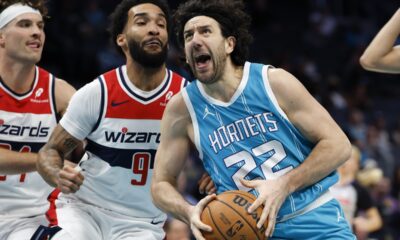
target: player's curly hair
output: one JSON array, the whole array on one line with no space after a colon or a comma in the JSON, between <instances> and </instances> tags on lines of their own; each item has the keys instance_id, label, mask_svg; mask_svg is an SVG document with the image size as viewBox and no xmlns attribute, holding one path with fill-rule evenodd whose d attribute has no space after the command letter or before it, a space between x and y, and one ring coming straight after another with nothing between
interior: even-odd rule
<instances>
[{"instance_id":1,"label":"player's curly hair","mask_svg":"<svg viewBox=\"0 0 400 240\"><path fill-rule=\"evenodd\" d=\"M236 41L235 48L231 55L232 60L235 65L244 65L245 62L249 54L249 46L253 39L249 31L251 21L251 17L245 12L245 5L242 0L189 0L179 6L174 15L175 27L178 43L183 47L183 35L184 25L193 17L202 15L210 17L216 20L220 26L222 34L225 38L231 36L235 37Z\"/></svg>"},{"instance_id":2,"label":"player's curly hair","mask_svg":"<svg viewBox=\"0 0 400 240\"><path fill-rule=\"evenodd\" d=\"M46 0L1 0L0 3L0 13L8 7L12 5L17 3L21 3L29 6L40 11L41 15L44 17L46 17L48 13L48 9L46 6Z\"/></svg>"},{"instance_id":3,"label":"player's curly hair","mask_svg":"<svg viewBox=\"0 0 400 240\"><path fill-rule=\"evenodd\" d=\"M114 45L119 52L122 53L121 49L116 42L117 36L122 33L124 29L128 19L128 13L131 8L137 5L142 4L149 3L153 4L157 6L162 10L165 15L167 23L167 30L170 28L171 18L169 7L165 0L123 0L115 9L110 16L110 24L108 30L111 36L111 40Z\"/></svg>"}]
</instances>

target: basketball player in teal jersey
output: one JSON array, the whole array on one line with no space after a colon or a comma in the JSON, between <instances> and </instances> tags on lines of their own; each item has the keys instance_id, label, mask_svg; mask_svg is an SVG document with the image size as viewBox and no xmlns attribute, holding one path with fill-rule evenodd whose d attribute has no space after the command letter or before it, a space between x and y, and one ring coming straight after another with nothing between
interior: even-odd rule
<instances>
[{"instance_id":1,"label":"basketball player in teal jersey","mask_svg":"<svg viewBox=\"0 0 400 240\"><path fill-rule=\"evenodd\" d=\"M367 70L379 72L390 73L400 73L400 45L395 45L396 41L400 34L400 7L392 17L383 27L378 33L373 40L369 45L361 57L360 62L363 68Z\"/></svg>"},{"instance_id":2,"label":"basketball player in teal jersey","mask_svg":"<svg viewBox=\"0 0 400 240\"><path fill-rule=\"evenodd\" d=\"M244 3L240 0L191 0L179 6L175 16L178 39L184 46L187 61L197 80L189 85L171 100L164 114L161 126L161 143L158 149L152 185L152 192L154 201L158 207L189 224L196 239L204 239L199 230L211 231L211 228L200 221L200 214L207 203L216 197L213 195L207 196L195 206L189 204L176 189L177 177L183 166L192 142L196 146L205 168L216 185L218 193L237 189L250 192L258 197L249 209L250 213L263 203L264 208L258 223L259 228L267 219L269 224L265 234L273 239L355 239L338 202L332 198L328 188L339 180L335 169L349 158L351 147L346 136L323 107L314 99L294 76L284 70L245 61L251 37L248 31L250 18L244 11Z\"/></svg>"}]
</instances>

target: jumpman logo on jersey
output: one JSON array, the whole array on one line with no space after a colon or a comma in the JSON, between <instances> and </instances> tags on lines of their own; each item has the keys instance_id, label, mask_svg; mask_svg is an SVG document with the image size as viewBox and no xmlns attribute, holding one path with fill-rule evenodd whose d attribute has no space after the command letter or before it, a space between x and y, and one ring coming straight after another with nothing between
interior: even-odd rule
<instances>
[{"instance_id":1,"label":"jumpman logo on jersey","mask_svg":"<svg viewBox=\"0 0 400 240\"><path fill-rule=\"evenodd\" d=\"M337 208L336 207L337 213L337 222L340 222L342 219L344 221L345 220L343 216L341 214L340 210Z\"/></svg>"},{"instance_id":2,"label":"jumpman logo on jersey","mask_svg":"<svg viewBox=\"0 0 400 240\"><path fill-rule=\"evenodd\" d=\"M203 119L205 119L208 115L215 116L215 114L211 112L210 111L208 108L208 106L206 106L204 112Z\"/></svg>"}]
</instances>

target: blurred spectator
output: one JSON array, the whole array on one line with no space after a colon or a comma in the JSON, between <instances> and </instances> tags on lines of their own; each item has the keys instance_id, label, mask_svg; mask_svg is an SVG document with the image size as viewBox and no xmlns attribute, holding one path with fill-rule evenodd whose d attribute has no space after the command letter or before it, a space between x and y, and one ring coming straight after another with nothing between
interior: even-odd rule
<instances>
[{"instance_id":1,"label":"blurred spectator","mask_svg":"<svg viewBox=\"0 0 400 240\"><path fill-rule=\"evenodd\" d=\"M400 222L400 211L399 200L395 198L391 195L391 181L387 178L382 178L378 183L372 186L372 195L377 203L379 211L382 215L383 220L384 224L382 230L371 235L378 239L396 239L396 240L400 239L400 228L399 230Z\"/></svg>"},{"instance_id":2,"label":"blurred spectator","mask_svg":"<svg viewBox=\"0 0 400 240\"><path fill-rule=\"evenodd\" d=\"M352 224L354 232L359 240L367 239L369 234L370 233L379 230L382 226L382 220L375 204L367 189L361 185L356 181L356 177L359 167L361 157L360 152L357 147L353 146L352 154L349 160L338 169L340 179L338 183L331 188L333 195L338 199L342 206L346 217L350 224Z\"/></svg>"},{"instance_id":3,"label":"blurred spectator","mask_svg":"<svg viewBox=\"0 0 400 240\"><path fill-rule=\"evenodd\" d=\"M353 141L356 146L363 150L367 142L367 128L368 128L364 118L364 113L358 109L354 109L350 111L347 125L346 130L350 136L349 136Z\"/></svg>"}]
</instances>

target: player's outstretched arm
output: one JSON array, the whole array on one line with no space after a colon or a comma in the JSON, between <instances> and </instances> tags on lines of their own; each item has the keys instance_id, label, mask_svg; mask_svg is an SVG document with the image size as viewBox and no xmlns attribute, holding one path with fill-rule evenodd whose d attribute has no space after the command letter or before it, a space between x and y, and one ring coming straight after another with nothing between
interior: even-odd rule
<instances>
[{"instance_id":1,"label":"player's outstretched arm","mask_svg":"<svg viewBox=\"0 0 400 240\"><path fill-rule=\"evenodd\" d=\"M268 72L270 84L280 106L288 118L307 139L316 144L312 151L302 164L281 177L271 180L241 181L245 186L257 189L260 195L249 209L249 213L253 211L262 204L264 204L263 212L258 223L260 227L268 217L269 222L266 232L267 237L272 234L277 214L282 204L289 194L311 185L317 182L331 173L350 157L351 146L349 141L343 132L323 107L315 100L298 80L291 74L281 69L270 69Z\"/></svg>"},{"instance_id":2,"label":"player's outstretched arm","mask_svg":"<svg viewBox=\"0 0 400 240\"><path fill-rule=\"evenodd\" d=\"M39 151L39 155L37 163L37 167L38 171L45 181L50 185L58 188L64 193L76 192L83 182L83 175L68 164L64 166L64 156L72 152L81 142L81 141L71 136L59 123L51 135L51 136L47 144Z\"/></svg>"},{"instance_id":3,"label":"player's outstretched arm","mask_svg":"<svg viewBox=\"0 0 400 240\"><path fill-rule=\"evenodd\" d=\"M380 72L393 73L400 73L400 45L394 46L395 43L400 34L400 7L392 17L383 27L374 38L360 58L360 65L367 70Z\"/></svg>"},{"instance_id":4,"label":"player's outstretched arm","mask_svg":"<svg viewBox=\"0 0 400 240\"><path fill-rule=\"evenodd\" d=\"M4 148L0 148L0 175L17 174L29 172L36 171L36 165L37 155L36 153L26 152L19 152L13 151L9 149Z\"/></svg>"},{"instance_id":5,"label":"player's outstretched arm","mask_svg":"<svg viewBox=\"0 0 400 240\"><path fill-rule=\"evenodd\" d=\"M215 195L209 195L201 201L195 206L189 204L177 190L177 180L179 175L185 164L190 148L190 133L191 123L190 116L186 108L182 95L178 94L172 98L168 104L163 116L161 124L161 141L157 150L152 182L151 191L154 203L163 211L172 215L176 218L190 225L193 233L198 240L204 239L201 235L199 229L206 230L212 230L209 226L203 224L200 220L200 215L205 205L210 201L215 198Z\"/></svg>"}]
</instances>

